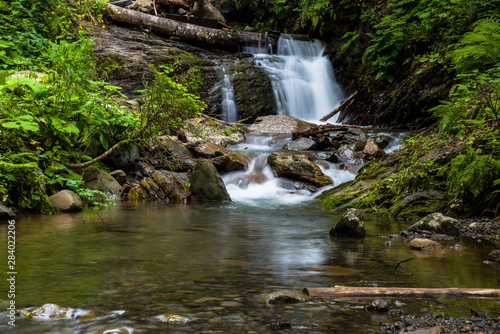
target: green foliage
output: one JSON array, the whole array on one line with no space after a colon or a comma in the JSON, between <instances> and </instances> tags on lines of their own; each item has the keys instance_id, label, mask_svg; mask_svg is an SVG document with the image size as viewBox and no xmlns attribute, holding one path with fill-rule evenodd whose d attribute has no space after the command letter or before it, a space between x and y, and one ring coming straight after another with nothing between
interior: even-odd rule
<instances>
[{"instance_id":1,"label":"green foliage","mask_svg":"<svg viewBox=\"0 0 500 334\"><path fill-rule=\"evenodd\" d=\"M493 66L500 67L500 18L486 18L477 22L473 31L465 34L458 44L458 46L451 54L457 70L462 73L467 73L476 69L481 70L487 69Z\"/></svg>"},{"instance_id":2,"label":"green foliage","mask_svg":"<svg viewBox=\"0 0 500 334\"><path fill-rule=\"evenodd\" d=\"M198 96L188 93L187 88L182 85L177 79L170 78L167 74L158 71L152 66L155 76L152 85L144 90L146 94L144 103L141 107L141 127L144 133L150 136L168 134L174 133L186 126L185 122L188 118L196 116L198 112L202 111L206 105L200 100Z\"/></svg>"},{"instance_id":3,"label":"green foliage","mask_svg":"<svg viewBox=\"0 0 500 334\"><path fill-rule=\"evenodd\" d=\"M29 212L41 212L48 213L55 212L48 198L45 189L45 178L37 163L37 157L31 153L18 153L5 155L0 154L0 200L8 205L16 205L19 209Z\"/></svg>"}]
</instances>

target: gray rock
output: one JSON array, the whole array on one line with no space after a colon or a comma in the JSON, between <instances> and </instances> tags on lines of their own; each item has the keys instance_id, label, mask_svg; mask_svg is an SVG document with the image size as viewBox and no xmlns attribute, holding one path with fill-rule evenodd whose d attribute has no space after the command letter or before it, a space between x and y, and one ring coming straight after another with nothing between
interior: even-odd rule
<instances>
[{"instance_id":1,"label":"gray rock","mask_svg":"<svg viewBox=\"0 0 500 334\"><path fill-rule=\"evenodd\" d=\"M180 142L177 139L165 136L159 138L160 142L160 143L169 153L177 158L182 159L189 159L193 158L193 156L189 150Z\"/></svg>"},{"instance_id":2,"label":"gray rock","mask_svg":"<svg viewBox=\"0 0 500 334\"><path fill-rule=\"evenodd\" d=\"M357 151L355 152L362 151L366 144L367 138L368 140L368 136L362 129L356 128L349 128L347 132L343 135L342 144L346 144L350 146L352 150Z\"/></svg>"},{"instance_id":3,"label":"gray rock","mask_svg":"<svg viewBox=\"0 0 500 334\"><path fill-rule=\"evenodd\" d=\"M286 144L283 148L284 150L295 151L300 151L311 150L315 148L316 147L316 143L313 139L309 138L301 137L291 142Z\"/></svg>"},{"instance_id":4,"label":"gray rock","mask_svg":"<svg viewBox=\"0 0 500 334\"><path fill-rule=\"evenodd\" d=\"M49 200L54 207L64 212L75 211L81 211L83 206L81 198L73 192L69 190L63 190L49 197Z\"/></svg>"},{"instance_id":5,"label":"gray rock","mask_svg":"<svg viewBox=\"0 0 500 334\"><path fill-rule=\"evenodd\" d=\"M231 200L224 183L217 170L209 161L202 161L201 162L197 162L192 172L191 191L194 196L196 201L201 202L210 201L229 201Z\"/></svg>"},{"instance_id":6,"label":"gray rock","mask_svg":"<svg viewBox=\"0 0 500 334\"><path fill-rule=\"evenodd\" d=\"M361 214L358 210L350 208L344 213L335 227L331 229L329 234L332 236L348 237L353 238L361 238L365 236L366 232L362 219Z\"/></svg>"},{"instance_id":7,"label":"gray rock","mask_svg":"<svg viewBox=\"0 0 500 334\"><path fill-rule=\"evenodd\" d=\"M112 199L119 198L122 191L122 186L116 181L114 177L98 168L93 166L89 166L83 170L83 181L85 181L85 188L94 190L98 190L102 192L107 195L110 200ZM105 199L94 198L95 201L104 201Z\"/></svg>"},{"instance_id":8,"label":"gray rock","mask_svg":"<svg viewBox=\"0 0 500 334\"><path fill-rule=\"evenodd\" d=\"M103 160L108 165L114 168L119 169L126 171L130 171L135 169L140 158L140 151L138 146L132 143L124 146L114 151Z\"/></svg>"},{"instance_id":9,"label":"gray rock","mask_svg":"<svg viewBox=\"0 0 500 334\"><path fill-rule=\"evenodd\" d=\"M309 296L306 295L302 293L291 291L276 291L267 295L265 298L266 303L272 304L291 303L298 303L303 302L309 300Z\"/></svg>"},{"instance_id":10,"label":"gray rock","mask_svg":"<svg viewBox=\"0 0 500 334\"><path fill-rule=\"evenodd\" d=\"M123 185L126 181L127 176L125 172L122 170L116 170L114 171L113 171L109 174L121 185Z\"/></svg>"},{"instance_id":11,"label":"gray rock","mask_svg":"<svg viewBox=\"0 0 500 334\"><path fill-rule=\"evenodd\" d=\"M255 132L277 134L287 133L290 134L297 131L302 130L309 127L314 126L314 124L303 121L296 118L292 116L286 115L271 115L269 116L261 116L256 119L255 123L248 127L248 131Z\"/></svg>"},{"instance_id":12,"label":"gray rock","mask_svg":"<svg viewBox=\"0 0 500 334\"><path fill-rule=\"evenodd\" d=\"M364 161L363 156L360 154L354 151L351 147L347 145L342 145L338 150L338 157L340 161L349 163L358 164L363 163Z\"/></svg>"},{"instance_id":13,"label":"gray rock","mask_svg":"<svg viewBox=\"0 0 500 334\"><path fill-rule=\"evenodd\" d=\"M15 217L15 213L9 208L2 203L0 201L0 218L9 217Z\"/></svg>"},{"instance_id":14,"label":"gray rock","mask_svg":"<svg viewBox=\"0 0 500 334\"><path fill-rule=\"evenodd\" d=\"M459 236L460 224L456 219L449 217L445 216L441 213L433 213L423 218L419 221L408 228L407 231L412 232L417 232L423 230L434 232L440 234Z\"/></svg>"},{"instance_id":15,"label":"gray rock","mask_svg":"<svg viewBox=\"0 0 500 334\"><path fill-rule=\"evenodd\" d=\"M368 310L374 312L388 312L390 309L390 305L387 301L380 299L376 299L378 300L373 301L370 306L367 307Z\"/></svg>"},{"instance_id":16,"label":"gray rock","mask_svg":"<svg viewBox=\"0 0 500 334\"><path fill-rule=\"evenodd\" d=\"M305 155L294 155L282 152L275 152L268 156L267 161L278 177L285 177L293 180L297 180L307 182L319 187L329 185L333 183L333 180L322 172L319 166L314 163Z\"/></svg>"}]
</instances>

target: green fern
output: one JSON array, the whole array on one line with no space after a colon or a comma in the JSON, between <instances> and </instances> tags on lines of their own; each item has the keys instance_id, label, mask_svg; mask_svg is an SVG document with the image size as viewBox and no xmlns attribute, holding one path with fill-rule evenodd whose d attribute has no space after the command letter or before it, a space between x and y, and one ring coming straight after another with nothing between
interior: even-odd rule
<instances>
[{"instance_id":1,"label":"green fern","mask_svg":"<svg viewBox=\"0 0 500 334\"><path fill-rule=\"evenodd\" d=\"M450 54L455 64L456 69L463 73L470 72L477 69L480 70L500 65L500 19L494 18L488 18L479 21L473 31L465 34L459 44L460 46Z\"/></svg>"}]
</instances>

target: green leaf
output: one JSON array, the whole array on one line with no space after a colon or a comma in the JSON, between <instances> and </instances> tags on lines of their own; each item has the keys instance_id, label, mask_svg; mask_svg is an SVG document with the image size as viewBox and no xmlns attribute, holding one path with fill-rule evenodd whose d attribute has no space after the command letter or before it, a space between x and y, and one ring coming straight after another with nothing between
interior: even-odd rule
<instances>
[{"instance_id":1,"label":"green leaf","mask_svg":"<svg viewBox=\"0 0 500 334\"><path fill-rule=\"evenodd\" d=\"M18 121L15 121L11 122L7 122L0 124L5 128L17 129L22 128L28 131L39 131L39 126L38 124L34 122Z\"/></svg>"}]
</instances>

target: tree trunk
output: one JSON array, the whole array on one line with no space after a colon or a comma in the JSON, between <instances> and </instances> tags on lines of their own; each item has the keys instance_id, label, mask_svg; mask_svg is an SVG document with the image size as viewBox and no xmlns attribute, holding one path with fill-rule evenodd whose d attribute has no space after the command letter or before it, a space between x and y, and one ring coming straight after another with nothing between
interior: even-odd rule
<instances>
[{"instance_id":1,"label":"tree trunk","mask_svg":"<svg viewBox=\"0 0 500 334\"><path fill-rule=\"evenodd\" d=\"M306 136L315 135L321 133L332 131L337 131L346 130L349 128L359 128L361 127L355 125L339 124L332 124L328 123L328 124L314 126L301 130L292 133L292 139L294 140L301 137Z\"/></svg>"},{"instance_id":2,"label":"tree trunk","mask_svg":"<svg viewBox=\"0 0 500 334\"><path fill-rule=\"evenodd\" d=\"M321 118L320 121L325 121L332 117L345 107L344 106L348 103L356 96L358 92L356 91L352 94L344 101L337 107L331 112Z\"/></svg>"},{"instance_id":3,"label":"tree trunk","mask_svg":"<svg viewBox=\"0 0 500 334\"><path fill-rule=\"evenodd\" d=\"M463 288L403 288L371 287L332 287L330 288L305 288L303 292L312 297L332 298L365 297L397 297L401 298L420 297L477 297L500 298L500 289L485 289Z\"/></svg>"},{"instance_id":4,"label":"tree trunk","mask_svg":"<svg viewBox=\"0 0 500 334\"><path fill-rule=\"evenodd\" d=\"M159 17L120 7L107 3L104 9L104 14L110 19L117 23L148 28L159 35L168 36L175 36L186 42L204 46L221 48L231 51L239 51L239 47L245 45L248 41L261 42L265 43L267 39L265 34L259 33L234 32L210 28Z\"/></svg>"}]
</instances>

